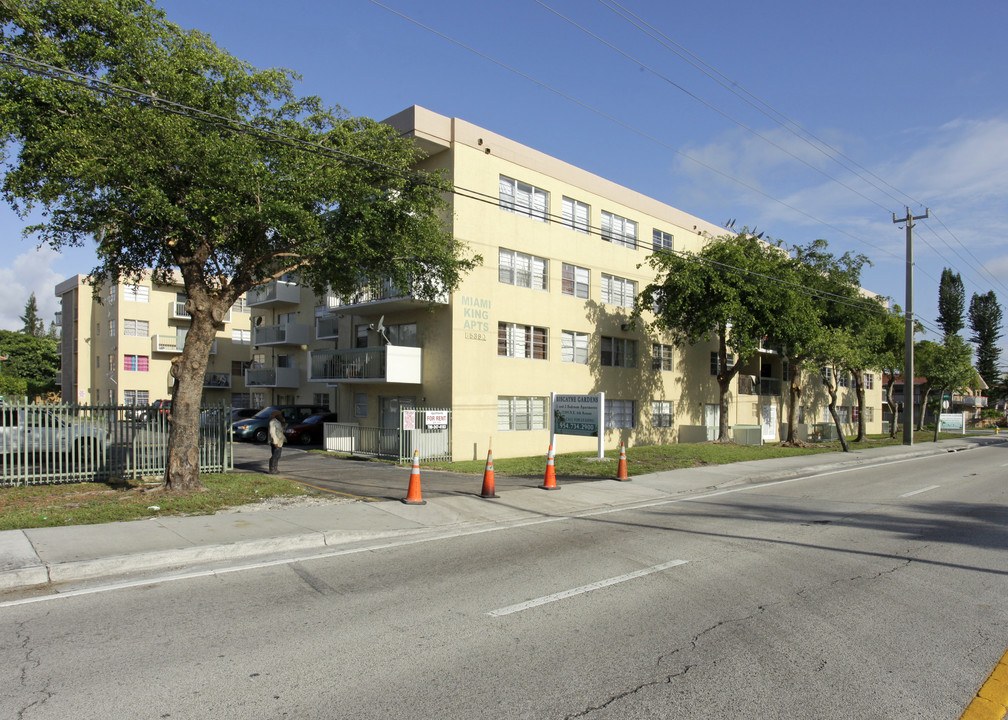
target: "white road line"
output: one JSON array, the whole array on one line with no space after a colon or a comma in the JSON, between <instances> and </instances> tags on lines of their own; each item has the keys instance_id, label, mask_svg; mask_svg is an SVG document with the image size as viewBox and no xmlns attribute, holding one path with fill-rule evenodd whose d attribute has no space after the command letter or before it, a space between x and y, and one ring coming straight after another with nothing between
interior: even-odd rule
<instances>
[{"instance_id":1,"label":"white road line","mask_svg":"<svg viewBox=\"0 0 1008 720\"><path fill-rule=\"evenodd\" d=\"M519 612L545 604L565 599L599 589L624 582L658 572L673 567L685 564L687 560L674 560L672 561L622 575L610 578L586 585L495 610L488 612L490 616L499 617Z\"/></svg>"},{"instance_id":2,"label":"white road line","mask_svg":"<svg viewBox=\"0 0 1008 720\"><path fill-rule=\"evenodd\" d=\"M909 497L936 489L940 487L939 485L933 485L921 489L902 494L900 497Z\"/></svg>"}]
</instances>

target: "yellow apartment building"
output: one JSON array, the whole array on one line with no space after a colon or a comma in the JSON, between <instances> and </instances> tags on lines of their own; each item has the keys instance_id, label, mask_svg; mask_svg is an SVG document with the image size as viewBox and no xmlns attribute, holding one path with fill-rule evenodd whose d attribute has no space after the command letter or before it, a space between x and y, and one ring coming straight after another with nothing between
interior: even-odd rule
<instances>
[{"instance_id":1,"label":"yellow apartment building","mask_svg":"<svg viewBox=\"0 0 1008 720\"><path fill-rule=\"evenodd\" d=\"M56 285L55 294L61 301L61 388L63 401L72 403L146 405L156 400L170 398L172 381L169 373L172 359L183 351L190 318L185 308L186 296L182 283L162 285L145 276L139 283L119 283L100 288L97 298L86 276L76 275ZM251 400L243 378L250 361L251 328L249 310L243 298L231 310L215 342L204 379L204 399L206 403L248 407Z\"/></svg>"},{"instance_id":2,"label":"yellow apartment building","mask_svg":"<svg viewBox=\"0 0 1008 720\"><path fill-rule=\"evenodd\" d=\"M291 279L272 282L249 293L252 327L252 366L246 379L253 406L284 402L327 404L342 422L390 430L398 427L400 409L414 407L451 408L451 453L454 460L485 458L490 446L498 457L543 454L550 442L550 393L577 395L605 393L605 447L708 439L716 432L718 417L717 359L714 345L674 347L668 338L630 325L636 292L653 279L644 260L655 250L698 251L705 239L725 234L723 228L472 124L414 106L385 121L415 141L425 154L421 169L445 171L457 190L451 201L450 230L485 261L453 292L432 305L421 304L386 287L362 287L352 297L317 296ZM738 373L731 391L730 422L738 439L776 441L786 434L788 363L777 348L767 345ZM806 387L798 414L800 437L814 436L814 425L830 421L821 382ZM867 422L869 432L881 432L882 382L869 375ZM840 413L851 432L857 420L853 388L841 377ZM558 435L558 451L595 450L597 438Z\"/></svg>"}]
</instances>

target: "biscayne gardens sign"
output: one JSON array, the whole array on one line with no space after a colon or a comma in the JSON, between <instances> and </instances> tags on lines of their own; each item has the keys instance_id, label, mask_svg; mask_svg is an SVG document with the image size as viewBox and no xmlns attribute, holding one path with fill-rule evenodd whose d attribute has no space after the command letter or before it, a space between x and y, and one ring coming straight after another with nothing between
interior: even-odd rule
<instances>
[{"instance_id":1,"label":"biscayne gardens sign","mask_svg":"<svg viewBox=\"0 0 1008 720\"><path fill-rule=\"evenodd\" d=\"M556 450L555 436L559 434L598 437L598 458L604 457L604 429L605 393L593 395L574 395L551 393L552 417L552 444Z\"/></svg>"}]
</instances>

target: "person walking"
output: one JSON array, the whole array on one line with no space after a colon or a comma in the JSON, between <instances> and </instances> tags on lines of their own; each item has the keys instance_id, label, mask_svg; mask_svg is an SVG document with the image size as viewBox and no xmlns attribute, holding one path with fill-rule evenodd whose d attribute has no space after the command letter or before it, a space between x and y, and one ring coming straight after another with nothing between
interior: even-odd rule
<instances>
[{"instance_id":1,"label":"person walking","mask_svg":"<svg viewBox=\"0 0 1008 720\"><path fill-rule=\"evenodd\" d=\"M285 421L281 411L277 410L271 414L269 424L269 441L271 449L271 454L269 462L269 473L273 474L277 472L279 460L281 456L282 447L285 439L284 432Z\"/></svg>"}]
</instances>

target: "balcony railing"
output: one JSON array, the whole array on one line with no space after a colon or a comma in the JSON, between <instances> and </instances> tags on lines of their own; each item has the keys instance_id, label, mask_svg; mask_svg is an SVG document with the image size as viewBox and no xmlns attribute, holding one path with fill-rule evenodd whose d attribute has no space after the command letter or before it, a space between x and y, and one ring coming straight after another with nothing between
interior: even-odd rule
<instances>
[{"instance_id":1,"label":"balcony railing","mask_svg":"<svg viewBox=\"0 0 1008 720\"><path fill-rule=\"evenodd\" d=\"M388 345L383 347L342 350L318 350L310 352L310 364L309 381L342 382L380 382L418 384L421 382L421 366L422 352L420 348Z\"/></svg>"},{"instance_id":2,"label":"balcony railing","mask_svg":"<svg viewBox=\"0 0 1008 720\"><path fill-rule=\"evenodd\" d=\"M180 353L184 351L185 340L184 336L161 334L152 335L152 352L176 353ZM210 354L213 355L217 353L218 349L218 341L215 339L212 344Z\"/></svg>"},{"instance_id":3,"label":"balcony railing","mask_svg":"<svg viewBox=\"0 0 1008 720\"><path fill-rule=\"evenodd\" d=\"M407 304L417 302L411 292L402 292L389 281L363 285L352 293L343 296L332 293L326 295L326 306L332 310L354 306L381 303L392 303ZM449 301L447 294L441 294L433 301L440 304L445 304Z\"/></svg>"},{"instance_id":4,"label":"balcony railing","mask_svg":"<svg viewBox=\"0 0 1008 720\"><path fill-rule=\"evenodd\" d=\"M191 314L186 310L185 306L187 301L183 300L176 300L169 303L169 319L176 320L191 320ZM230 308L223 318L223 322L227 323L231 322L231 312Z\"/></svg>"},{"instance_id":5,"label":"balcony railing","mask_svg":"<svg viewBox=\"0 0 1008 720\"><path fill-rule=\"evenodd\" d=\"M281 304L300 304L300 287L295 283L273 280L254 288L247 293L247 306L265 306Z\"/></svg>"},{"instance_id":6,"label":"balcony railing","mask_svg":"<svg viewBox=\"0 0 1008 720\"><path fill-rule=\"evenodd\" d=\"M253 327L253 345L303 345L309 342L309 326L302 324L286 323L275 325Z\"/></svg>"},{"instance_id":7,"label":"balcony railing","mask_svg":"<svg viewBox=\"0 0 1008 720\"><path fill-rule=\"evenodd\" d=\"M204 377L203 388L212 388L227 389L231 387L231 375L227 372L205 372Z\"/></svg>"},{"instance_id":8,"label":"balcony railing","mask_svg":"<svg viewBox=\"0 0 1008 720\"><path fill-rule=\"evenodd\" d=\"M295 367L274 367L266 368L247 369L245 377L246 387L265 387L296 388L300 386L299 370Z\"/></svg>"},{"instance_id":9,"label":"balcony railing","mask_svg":"<svg viewBox=\"0 0 1008 720\"><path fill-rule=\"evenodd\" d=\"M774 396L781 396L782 380L778 378L766 377L758 377L750 375L739 375L739 393L747 395Z\"/></svg>"},{"instance_id":10,"label":"balcony railing","mask_svg":"<svg viewBox=\"0 0 1008 720\"><path fill-rule=\"evenodd\" d=\"M953 394L952 399L952 404L967 407L975 407L982 408L988 406L988 398L981 396L970 396L957 394Z\"/></svg>"}]
</instances>

